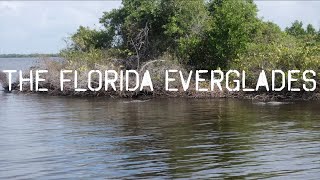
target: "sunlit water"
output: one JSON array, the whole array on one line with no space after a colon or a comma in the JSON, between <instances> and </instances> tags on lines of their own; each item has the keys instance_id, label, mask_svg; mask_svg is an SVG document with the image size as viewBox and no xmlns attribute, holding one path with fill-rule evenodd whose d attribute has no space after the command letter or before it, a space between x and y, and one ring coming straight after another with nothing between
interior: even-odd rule
<instances>
[{"instance_id":1,"label":"sunlit water","mask_svg":"<svg viewBox=\"0 0 320 180\"><path fill-rule=\"evenodd\" d=\"M318 179L320 175L320 103L314 102L297 102L284 104L274 103L267 104L248 101L233 100L157 99L147 101L115 100L104 98L77 98L55 97L36 95L19 95L0 92L0 179L52 179L73 178L78 179L99 178L130 178L134 179L143 178L215 178L254 179L259 178ZM0 69L6 66L7 61L0 60Z\"/></svg>"}]
</instances>

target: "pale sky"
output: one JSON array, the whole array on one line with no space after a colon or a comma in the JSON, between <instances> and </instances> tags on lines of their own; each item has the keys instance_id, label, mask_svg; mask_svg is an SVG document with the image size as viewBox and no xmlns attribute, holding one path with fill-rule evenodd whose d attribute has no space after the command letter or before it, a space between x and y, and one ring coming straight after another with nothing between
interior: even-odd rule
<instances>
[{"instance_id":1,"label":"pale sky","mask_svg":"<svg viewBox=\"0 0 320 180\"><path fill-rule=\"evenodd\" d=\"M0 54L15 53L57 53L61 49L65 47L64 39L74 32L80 25L94 27L99 27L99 19L102 15L104 11L108 11L121 5L121 1L59 1L56 2L52 1L47 2L43 1L0 1ZM266 20L270 20L278 24L283 28L290 25L296 19L304 22L313 24L318 29L320 26L320 1L256 1L259 9L259 16Z\"/></svg>"}]
</instances>

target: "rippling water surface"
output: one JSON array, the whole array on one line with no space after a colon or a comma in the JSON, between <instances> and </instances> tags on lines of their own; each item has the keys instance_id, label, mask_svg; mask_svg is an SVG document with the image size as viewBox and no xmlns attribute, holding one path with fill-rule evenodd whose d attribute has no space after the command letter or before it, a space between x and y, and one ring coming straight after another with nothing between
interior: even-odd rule
<instances>
[{"instance_id":1,"label":"rippling water surface","mask_svg":"<svg viewBox=\"0 0 320 180\"><path fill-rule=\"evenodd\" d=\"M117 100L101 98L97 99L54 97L35 95L19 95L0 92L0 179L31 179L92 178L192 178L243 178L250 179L263 178L318 179L320 175L320 103L314 102L297 102L285 104L273 103L266 104L249 101L229 100L160 99L145 101ZM0 68L4 67L3 63Z\"/></svg>"}]
</instances>

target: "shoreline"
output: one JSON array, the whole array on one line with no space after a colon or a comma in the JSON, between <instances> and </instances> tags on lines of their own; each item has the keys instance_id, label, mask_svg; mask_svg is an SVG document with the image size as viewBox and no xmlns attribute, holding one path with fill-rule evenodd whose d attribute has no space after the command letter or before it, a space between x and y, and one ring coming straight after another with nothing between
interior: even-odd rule
<instances>
[{"instance_id":1,"label":"shoreline","mask_svg":"<svg viewBox=\"0 0 320 180\"><path fill-rule=\"evenodd\" d=\"M299 101L320 100L320 93L318 89L314 91L301 91L297 92L287 91L274 92L262 91L253 92L235 91L229 91L225 88L221 89L223 90L215 89L214 91L210 91L204 92L196 91L195 87L191 87L185 92L182 88L178 88L178 91L173 92L164 90L164 87L160 86L156 86L153 91L149 90L135 91L124 91L116 90L118 91L111 90L89 91L89 90L82 92L80 91L78 92L70 86L67 86L62 92L59 87L59 83L55 81L51 81L48 83L42 84L40 88L46 88L49 90L46 92L34 91L30 91L28 85L25 85L22 87L23 91L20 91L19 83L15 82L11 84L12 88L12 91L9 91L9 86L5 79L6 79L4 73L0 73L0 87L3 88L5 93L22 94L38 94L51 96L74 97L103 97L115 99L146 99L169 98L177 98L200 99L208 98L211 99L219 98L230 99L248 99L260 101L264 102L273 101Z\"/></svg>"},{"instance_id":2,"label":"shoreline","mask_svg":"<svg viewBox=\"0 0 320 180\"><path fill-rule=\"evenodd\" d=\"M36 92L32 91L24 91L14 90L9 92L4 89L0 91L2 91L5 93L10 93L18 95L20 94L25 95L39 95L57 97L64 97L87 98L99 98L122 99L136 99L140 100L151 99L167 99L172 98L195 99L232 99L249 100L253 100L262 102L281 101L320 101L320 93L316 92L308 92L304 91L298 92L245 92L241 91L237 92L202 92L196 93L188 91L184 92L168 92L166 91L162 92L158 92L142 91L138 93L134 92L122 92L114 91L92 92L91 91L83 92L73 93L69 91Z\"/></svg>"}]
</instances>

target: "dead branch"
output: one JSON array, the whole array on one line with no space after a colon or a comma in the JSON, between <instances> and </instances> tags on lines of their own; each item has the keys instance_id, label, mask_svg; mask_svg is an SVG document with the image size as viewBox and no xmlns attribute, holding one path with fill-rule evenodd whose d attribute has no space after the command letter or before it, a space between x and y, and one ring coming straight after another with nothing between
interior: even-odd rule
<instances>
[{"instance_id":1,"label":"dead branch","mask_svg":"<svg viewBox=\"0 0 320 180\"><path fill-rule=\"evenodd\" d=\"M147 22L144 28L139 30L138 34L133 38L131 38L130 42L131 44L134 48L136 52L137 58L137 69L140 69L140 63L141 57L145 56L147 51L148 45L149 47L149 42L148 37L149 31L148 22Z\"/></svg>"}]
</instances>

